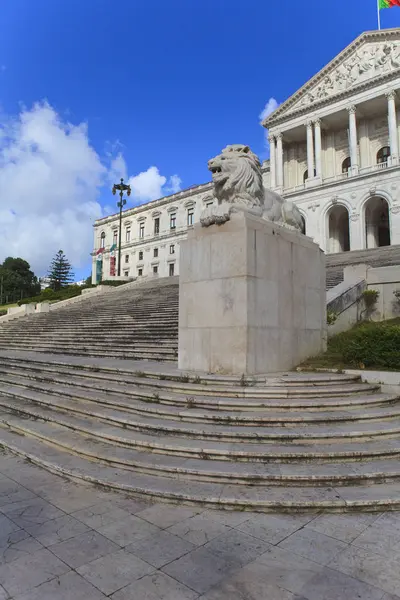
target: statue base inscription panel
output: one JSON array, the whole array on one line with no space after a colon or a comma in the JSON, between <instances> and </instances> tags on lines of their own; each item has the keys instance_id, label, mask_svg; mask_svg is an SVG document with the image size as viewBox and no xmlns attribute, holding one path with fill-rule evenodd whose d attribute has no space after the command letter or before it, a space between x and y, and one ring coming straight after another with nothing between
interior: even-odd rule
<instances>
[{"instance_id":1,"label":"statue base inscription panel","mask_svg":"<svg viewBox=\"0 0 400 600\"><path fill-rule=\"evenodd\" d=\"M207 227L195 226L181 246L180 259L179 332L179 368L183 370L233 374L261 374L291 369L307 358L324 350L326 342L326 309L325 256L315 243L300 233L243 212L234 214L226 224Z\"/></svg>"}]
</instances>

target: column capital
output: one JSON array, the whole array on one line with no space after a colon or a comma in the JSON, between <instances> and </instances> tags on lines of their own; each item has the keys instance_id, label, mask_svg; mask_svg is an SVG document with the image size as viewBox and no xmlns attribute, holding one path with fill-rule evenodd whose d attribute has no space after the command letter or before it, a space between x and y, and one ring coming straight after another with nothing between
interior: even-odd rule
<instances>
[{"instance_id":1,"label":"column capital","mask_svg":"<svg viewBox=\"0 0 400 600\"><path fill-rule=\"evenodd\" d=\"M395 99L396 97L396 91L394 90L390 90L384 94L387 99Z\"/></svg>"},{"instance_id":2,"label":"column capital","mask_svg":"<svg viewBox=\"0 0 400 600\"><path fill-rule=\"evenodd\" d=\"M314 120L314 125L318 127L322 126L321 125L321 117L320 119L319 117Z\"/></svg>"},{"instance_id":3,"label":"column capital","mask_svg":"<svg viewBox=\"0 0 400 600\"><path fill-rule=\"evenodd\" d=\"M270 134L269 133L268 138L269 143L273 143L275 140L275 136L274 134Z\"/></svg>"},{"instance_id":4,"label":"column capital","mask_svg":"<svg viewBox=\"0 0 400 600\"><path fill-rule=\"evenodd\" d=\"M351 105L347 107L347 110L349 114L355 114L357 109L358 108L354 105Z\"/></svg>"},{"instance_id":5,"label":"column capital","mask_svg":"<svg viewBox=\"0 0 400 600\"><path fill-rule=\"evenodd\" d=\"M280 132L275 135L277 141L282 141L283 138L283 134Z\"/></svg>"},{"instance_id":6,"label":"column capital","mask_svg":"<svg viewBox=\"0 0 400 600\"><path fill-rule=\"evenodd\" d=\"M305 127L310 130L311 129L312 129L313 124L312 120L308 120L305 124Z\"/></svg>"}]
</instances>

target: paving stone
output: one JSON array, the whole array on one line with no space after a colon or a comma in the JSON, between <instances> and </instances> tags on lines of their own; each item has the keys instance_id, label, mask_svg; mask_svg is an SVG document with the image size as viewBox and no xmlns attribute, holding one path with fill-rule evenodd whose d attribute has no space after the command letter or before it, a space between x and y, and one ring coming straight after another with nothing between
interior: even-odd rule
<instances>
[{"instance_id":1,"label":"paving stone","mask_svg":"<svg viewBox=\"0 0 400 600\"><path fill-rule=\"evenodd\" d=\"M242 532L235 530L231 530L224 534L215 538L206 544L204 548L216 555L231 563L239 566L243 566L252 561L265 552L270 548L269 544Z\"/></svg>"},{"instance_id":2,"label":"paving stone","mask_svg":"<svg viewBox=\"0 0 400 600\"><path fill-rule=\"evenodd\" d=\"M384 592L380 589L369 585L343 573L325 567L305 584L301 592L305 599L310 600L382 600Z\"/></svg>"},{"instance_id":3,"label":"paving stone","mask_svg":"<svg viewBox=\"0 0 400 600\"><path fill-rule=\"evenodd\" d=\"M279 544L280 547L314 561L322 565L326 565L338 554L347 547L346 543L318 532L304 528L294 533Z\"/></svg>"},{"instance_id":4,"label":"paving stone","mask_svg":"<svg viewBox=\"0 0 400 600\"><path fill-rule=\"evenodd\" d=\"M382 599L383 600L400 600L400 596L389 594L385 594Z\"/></svg>"},{"instance_id":5,"label":"paving stone","mask_svg":"<svg viewBox=\"0 0 400 600\"><path fill-rule=\"evenodd\" d=\"M11 597L10 596L2 586L0 586L0 600L7 600Z\"/></svg>"},{"instance_id":6,"label":"paving stone","mask_svg":"<svg viewBox=\"0 0 400 600\"><path fill-rule=\"evenodd\" d=\"M301 595L304 585L318 573L322 569L321 565L288 551L278 547L272 547L254 561L261 566L266 581L291 592L296 593Z\"/></svg>"},{"instance_id":7,"label":"paving stone","mask_svg":"<svg viewBox=\"0 0 400 600\"><path fill-rule=\"evenodd\" d=\"M0 564L8 563L27 555L32 554L39 550L43 549L43 546L27 532L25 530L19 529L8 534L7 539L2 538L2 542L0 546Z\"/></svg>"},{"instance_id":8,"label":"paving stone","mask_svg":"<svg viewBox=\"0 0 400 600\"><path fill-rule=\"evenodd\" d=\"M354 540L352 544L374 553L394 559L400 560L400 530L395 527L391 528L384 526L379 526L379 521L369 527Z\"/></svg>"},{"instance_id":9,"label":"paving stone","mask_svg":"<svg viewBox=\"0 0 400 600\"><path fill-rule=\"evenodd\" d=\"M267 580L261 564L253 563L243 568L214 587L204 595L200 596L199 600L299 600L303 600L301 597L281 588Z\"/></svg>"},{"instance_id":10,"label":"paving stone","mask_svg":"<svg viewBox=\"0 0 400 600\"><path fill-rule=\"evenodd\" d=\"M234 567L233 565L202 548L199 548L194 551L169 564L162 569L164 572L193 590L203 594L230 574Z\"/></svg>"},{"instance_id":11,"label":"paving stone","mask_svg":"<svg viewBox=\"0 0 400 600\"><path fill-rule=\"evenodd\" d=\"M153 505L153 503L144 499L137 498L129 496L125 496L119 493L115 493L110 495L110 501L116 506L125 510L131 514L137 514L143 510Z\"/></svg>"},{"instance_id":12,"label":"paving stone","mask_svg":"<svg viewBox=\"0 0 400 600\"><path fill-rule=\"evenodd\" d=\"M184 520L169 528L168 532L178 536L198 546L200 546L208 542L214 538L230 531L230 528L213 520L206 518L202 513Z\"/></svg>"},{"instance_id":13,"label":"paving stone","mask_svg":"<svg viewBox=\"0 0 400 600\"><path fill-rule=\"evenodd\" d=\"M160 531L154 535L135 542L126 546L126 550L141 558L155 567L160 568L195 549L195 545L172 534L166 531Z\"/></svg>"},{"instance_id":14,"label":"paving stone","mask_svg":"<svg viewBox=\"0 0 400 600\"><path fill-rule=\"evenodd\" d=\"M162 529L165 529L183 521L201 512L201 509L171 505L163 503L159 503L145 509L137 514L137 516L150 522Z\"/></svg>"},{"instance_id":15,"label":"paving stone","mask_svg":"<svg viewBox=\"0 0 400 600\"><path fill-rule=\"evenodd\" d=\"M76 484L68 481L60 480L58 482L47 486L43 486L40 493L41 496L65 512L70 513L99 503L104 494L96 488L88 487Z\"/></svg>"},{"instance_id":16,"label":"paving stone","mask_svg":"<svg viewBox=\"0 0 400 600\"><path fill-rule=\"evenodd\" d=\"M104 600L105 596L97 589L75 572L71 571L46 583L40 585L26 594L16 596L13 600Z\"/></svg>"},{"instance_id":17,"label":"paving stone","mask_svg":"<svg viewBox=\"0 0 400 600\"><path fill-rule=\"evenodd\" d=\"M109 525L99 528L98 530L101 534L123 547L129 544L160 532L160 529L154 525L133 515L129 515L127 518L109 524Z\"/></svg>"},{"instance_id":18,"label":"paving stone","mask_svg":"<svg viewBox=\"0 0 400 600\"><path fill-rule=\"evenodd\" d=\"M0 515L0 547L5 542L7 542L9 534L20 529L14 522L4 515Z\"/></svg>"},{"instance_id":19,"label":"paving stone","mask_svg":"<svg viewBox=\"0 0 400 600\"><path fill-rule=\"evenodd\" d=\"M116 505L109 501L109 502L100 503L73 513L73 516L80 521L81 521L93 529L97 529L128 517L131 513Z\"/></svg>"},{"instance_id":20,"label":"paving stone","mask_svg":"<svg viewBox=\"0 0 400 600\"><path fill-rule=\"evenodd\" d=\"M354 546L350 546L329 562L329 567L350 575L355 578L380 588L386 592L394 594L400 590L400 562L387 557L383 557L372 552Z\"/></svg>"},{"instance_id":21,"label":"paving stone","mask_svg":"<svg viewBox=\"0 0 400 600\"><path fill-rule=\"evenodd\" d=\"M103 556L117 551L120 548L114 543L94 530L81 534L63 542L50 546L49 549L57 556L71 567L76 568Z\"/></svg>"},{"instance_id":22,"label":"paving stone","mask_svg":"<svg viewBox=\"0 0 400 600\"><path fill-rule=\"evenodd\" d=\"M85 524L74 518L68 515L67 515L48 521L42 524L38 524L26 526L26 530L39 541L44 546L49 546L69 539L81 533L88 531L89 529Z\"/></svg>"},{"instance_id":23,"label":"paving stone","mask_svg":"<svg viewBox=\"0 0 400 600\"><path fill-rule=\"evenodd\" d=\"M345 542L351 542L359 535L379 518L379 514L361 514L326 514L320 515L307 524L305 527Z\"/></svg>"},{"instance_id":24,"label":"paving stone","mask_svg":"<svg viewBox=\"0 0 400 600\"><path fill-rule=\"evenodd\" d=\"M278 515L260 514L240 524L236 528L243 532L256 537L271 544L277 544L290 535L302 527L313 518L310 516L304 516Z\"/></svg>"},{"instance_id":25,"label":"paving stone","mask_svg":"<svg viewBox=\"0 0 400 600\"><path fill-rule=\"evenodd\" d=\"M0 583L11 596L23 593L68 571L69 567L46 549L42 549L31 555L22 557L8 564L0 565Z\"/></svg>"},{"instance_id":26,"label":"paving stone","mask_svg":"<svg viewBox=\"0 0 400 600\"><path fill-rule=\"evenodd\" d=\"M91 562L77 569L78 573L81 575L107 596L138 579L153 572L154 568L139 558L124 550L119 551L105 556Z\"/></svg>"},{"instance_id":27,"label":"paving stone","mask_svg":"<svg viewBox=\"0 0 400 600\"><path fill-rule=\"evenodd\" d=\"M257 514L255 513L243 511L241 512L222 510L216 510L210 509L200 513L206 518L212 520L227 526L234 527L257 516Z\"/></svg>"},{"instance_id":28,"label":"paving stone","mask_svg":"<svg viewBox=\"0 0 400 600\"><path fill-rule=\"evenodd\" d=\"M198 594L164 573L160 572L155 572L154 574L143 577L142 579L122 589L111 596L112 600L197 600Z\"/></svg>"},{"instance_id":29,"label":"paving stone","mask_svg":"<svg viewBox=\"0 0 400 600\"><path fill-rule=\"evenodd\" d=\"M51 520L65 515L65 513L55 506L40 498L37 497L32 499L18 502L14 502L1 508L2 512L7 515L10 519L20 527L25 528L35 524L42 524L49 520Z\"/></svg>"}]
</instances>

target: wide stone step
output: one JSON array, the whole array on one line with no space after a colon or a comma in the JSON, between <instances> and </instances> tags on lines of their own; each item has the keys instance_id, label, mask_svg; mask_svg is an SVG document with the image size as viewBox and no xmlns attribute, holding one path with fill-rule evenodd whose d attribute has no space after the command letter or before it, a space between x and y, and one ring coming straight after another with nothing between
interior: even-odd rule
<instances>
[{"instance_id":1,"label":"wide stone step","mask_svg":"<svg viewBox=\"0 0 400 600\"><path fill-rule=\"evenodd\" d=\"M367 404L371 405L392 402L397 398L393 395L375 396L380 387L361 383L338 384L314 386L310 385L304 380L304 384L297 387L284 388L279 385L270 385L263 387L253 387L245 388L226 386L222 395L220 384L211 383L207 385L185 383L145 377L143 372L125 374L121 373L102 373L100 368L84 369L70 369L60 366L56 368L43 365L33 368L30 364L22 371L19 364L14 364L0 360L0 369L4 378L14 377L13 382L17 381L16 377L29 377L34 379L73 385L113 394L124 395L162 404L169 404L186 408L191 405L200 408L208 408L214 410L248 410L259 409L266 410L283 404L273 400L285 400L286 409L300 408L313 410L342 408Z\"/></svg>"},{"instance_id":2,"label":"wide stone step","mask_svg":"<svg viewBox=\"0 0 400 600\"><path fill-rule=\"evenodd\" d=\"M1 441L3 446L54 473L62 475L76 481L84 481L106 488L164 501L186 503L208 507L266 512L271 511L316 511L327 510L331 511L378 510L394 510L400 508L400 483L383 483L379 485L351 486L341 487L339 491L333 487L283 486L270 487L260 486L241 486L222 483L200 482L155 476L139 473L132 474L131 470L121 469L93 462L44 444L39 440L16 434L11 431L1 431Z\"/></svg>"},{"instance_id":3,"label":"wide stone step","mask_svg":"<svg viewBox=\"0 0 400 600\"><path fill-rule=\"evenodd\" d=\"M31 389L43 394L58 395L68 398L83 400L138 414L160 418L191 422L228 423L245 425L250 427L267 424L278 424L283 425L301 423L328 423L373 420L387 420L400 417L400 403L395 395L377 393L365 397L365 405L361 412L359 404L342 409L321 403L319 406L309 405L299 408L288 407L287 402L274 402L256 411L205 411L194 402L186 402L186 408L177 407L168 403L164 404L160 402L160 397L151 394L145 389L135 389L136 393L127 397L126 390L121 386L121 393L99 390L95 383L85 378L48 374L41 375L28 369L22 371L10 366L10 372L0 367L1 383Z\"/></svg>"},{"instance_id":4,"label":"wide stone step","mask_svg":"<svg viewBox=\"0 0 400 600\"><path fill-rule=\"evenodd\" d=\"M147 474L199 481L214 481L244 485L274 486L279 485L304 485L308 486L329 485L343 486L358 483L380 483L400 479L400 461L396 458L381 460L366 460L361 463L357 462L338 463L334 464L315 461L305 467L298 464L284 463L279 464L261 463L231 463L198 459L189 460L183 457L158 456L104 442L93 441L59 424L37 420L22 420L11 414L3 413L0 416L0 426L6 427L21 434L36 438L61 449L104 464Z\"/></svg>"},{"instance_id":5,"label":"wide stone step","mask_svg":"<svg viewBox=\"0 0 400 600\"><path fill-rule=\"evenodd\" d=\"M0 384L0 406L23 412L26 411L26 406L21 401L34 404L44 410L42 418L47 411L60 411L104 422L108 425L120 427L131 431L134 444L136 432L142 432L149 436L170 436L194 440L202 440L222 442L241 442L267 445L274 442L293 443L312 443L328 440L359 440L400 436L400 418L394 418L390 421L337 423L333 424L316 423L303 426L296 423L287 424L284 426L275 424L251 427L233 424L201 424L161 419L140 415L134 415L120 409L99 406L92 402L42 394L30 389L23 390L16 386Z\"/></svg>"}]
</instances>

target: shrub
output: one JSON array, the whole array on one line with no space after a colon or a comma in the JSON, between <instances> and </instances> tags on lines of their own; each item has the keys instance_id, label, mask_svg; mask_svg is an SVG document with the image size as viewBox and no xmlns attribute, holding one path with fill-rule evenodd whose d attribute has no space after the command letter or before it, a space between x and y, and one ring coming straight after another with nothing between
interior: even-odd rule
<instances>
[{"instance_id":1,"label":"shrub","mask_svg":"<svg viewBox=\"0 0 400 600\"><path fill-rule=\"evenodd\" d=\"M7 309L0 309L0 317L6 315L7 313Z\"/></svg>"},{"instance_id":2,"label":"shrub","mask_svg":"<svg viewBox=\"0 0 400 600\"><path fill-rule=\"evenodd\" d=\"M127 281L115 280L104 280L100 282L100 285L106 285L114 287L117 287L123 285L127 283Z\"/></svg>"},{"instance_id":3,"label":"shrub","mask_svg":"<svg viewBox=\"0 0 400 600\"><path fill-rule=\"evenodd\" d=\"M338 318L338 314L333 311L328 311L327 314L327 324L329 325L333 325L336 321Z\"/></svg>"},{"instance_id":4,"label":"shrub","mask_svg":"<svg viewBox=\"0 0 400 600\"><path fill-rule=\"evenodd\" d=\"M367 309L371 309L377 301L377 300L379 296L379 291L370 289L363 291L362 296L364 300Z\"/></svg>"},{"instance_id":5,"label":"shrub","mask_svg":"<svg viewBox=\"0 0 400 600\"><path fill-rule=\"evenodd\" d=\"M36 303L45 302L52 302L59 301L67 299L72 298L81 294L81 288L75 285L71 285L61 289L57 291L52 290L51 288L47 288L38 295L30 298L25 298L17 303L20 306L24 304Z\"/></svg>"},{"instance_id":6,"label":"shrub","mask_svg":"<svg viewBox=\"0 0 400 600\"><path fill-rule=\"evenodd\" d=\"M350 331L335 337L331 340L330 349L338 351L341 355L344 363L358 367L400 369L400 324L389 321L378 325L366 322Z\"/></svg>"}]
</instances>

